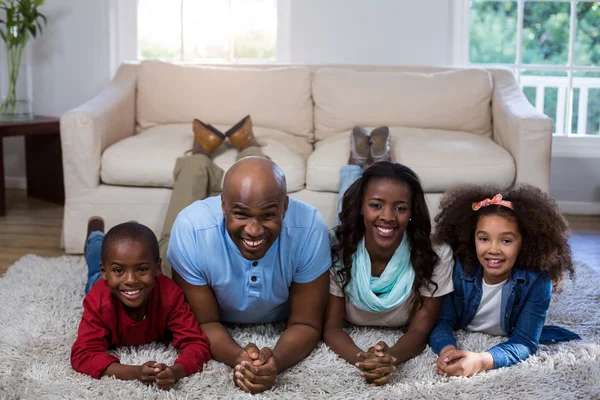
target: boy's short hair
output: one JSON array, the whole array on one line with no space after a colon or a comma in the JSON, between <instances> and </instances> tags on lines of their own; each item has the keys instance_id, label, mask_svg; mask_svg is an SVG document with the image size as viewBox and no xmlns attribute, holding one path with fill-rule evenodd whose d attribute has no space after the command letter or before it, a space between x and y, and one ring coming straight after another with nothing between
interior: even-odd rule
<instances>
[{"instance_id":1,"label":"boy's short hair","mask_svg":"<svg viewBox=\"0 0 600 400\"><path fill-rule=\"evenodd\" d=\"M103 241L101 251L101 261L105 264L109 248L116 243L126 240L136 241L143 243L149 247L155 263L157 263L160 259L158 242L156 237L152 230L145 225L134 222L125 222L112 227L106 234Z\"/></svg>"}]
</instances>

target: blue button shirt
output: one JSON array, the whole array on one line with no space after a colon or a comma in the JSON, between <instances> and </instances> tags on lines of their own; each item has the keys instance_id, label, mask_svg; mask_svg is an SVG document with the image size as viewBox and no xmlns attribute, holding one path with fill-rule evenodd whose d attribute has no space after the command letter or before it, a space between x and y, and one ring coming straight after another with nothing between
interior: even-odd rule
<instances>
[{"instance_id":1,"label":"blue button shirt","mask_svg":"<svg viewBox=\"0 0 600 400\"><path fill-rule=\"evenodd\" d=\"M220 321L232 323L267 323L287 319L289 312L288 298L292 282L305 283L313 281L330 268L331 258L327 226L317 209L301 201L291 198L282 226L281 233L262 259L253 261L244 258L226 231L225 220L221 207L221 196L216 196L195 202L180 212L172 228L167 258L174 270L187 282L194 285L209 285L214 292L218 303Z\"/></svg>"}]
</instances>

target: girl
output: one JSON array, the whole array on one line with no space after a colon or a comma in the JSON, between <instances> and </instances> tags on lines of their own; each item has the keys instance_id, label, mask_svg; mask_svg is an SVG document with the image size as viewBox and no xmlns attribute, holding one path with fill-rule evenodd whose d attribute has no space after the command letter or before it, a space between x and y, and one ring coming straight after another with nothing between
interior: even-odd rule
<instances>
[{"instance_id":1,"label":"girl","mask_svg":"<svg viewBox=\"0 0 600 400\"><path fill-rule=\"evenodd\" d=\"M339 222L332 237L332 250L334 265L331 270L330 296L325 317L324 342L341 357L358 367L367 382L380 385L388 382L394 365L404 362L422 352L437 318L444 294L452 291L452 253L449 246L440 247L436 255L430 239L431 223L419 177L409 168L400 164L384 161L375 163L365 170L344 194ZM408 331L391 347L381 341L364 352L341 327L344 319L356 325L401 327L408 324Z\"/></svg>"},{"instance_id":2,"label":"girl","mask_svg":"<svg viewBox=\"0 0 600 400\"><path fill-rule=\"evenodd\" d=\"M569 228L553 200L538 188L528 185L523 185L508 192L477 186L461 186L448 191L441 200L440 211L436 218L436 240L450 244L456 257L453 277L454 293L445 297L439 319L430 337L430 346L439 356L436 363L438 373L456 376L471 376L478 372L512 365L535 353L539 344L579 339L578 335L558 327L544 327L553 285L561 282L565 273L573 274L573 264L568 239ZM491 348L486 352L478 353L457 349L453 330L460 328L470 331L508 337L507 341Z\"/></svg>"}]
</instances>

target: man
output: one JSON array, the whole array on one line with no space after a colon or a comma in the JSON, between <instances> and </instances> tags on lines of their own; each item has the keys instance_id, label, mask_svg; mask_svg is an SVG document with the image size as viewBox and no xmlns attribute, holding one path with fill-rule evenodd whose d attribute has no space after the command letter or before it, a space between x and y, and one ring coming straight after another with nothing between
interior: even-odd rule
<instances>
[{"instance_id":1,"label":"man","mask_svg":"<svg viewBox=\"0 0 600 400\"><path fill-rule=\"evenodd\" d=\"M180 213L173 226L167 257L172 267L172 278L182 287L187 300L210 343L213 358L234 368L234 382L245 391L255 393L270 389L273 385L277 374L298 363L315 348L321 336L323 316L328 296L329 277L327 272L331 264L329 239L326 225L316 209L300 201L288 198L284 174L278 166L268 159L257 157L247 157L234 164L225 175L222 195L195 202ZM268 323L287 319L287 327L273 349L266 347L259 350L253 343L242 346L234 341L222 322L235 323Z\"/></svg>"}]
</instances>

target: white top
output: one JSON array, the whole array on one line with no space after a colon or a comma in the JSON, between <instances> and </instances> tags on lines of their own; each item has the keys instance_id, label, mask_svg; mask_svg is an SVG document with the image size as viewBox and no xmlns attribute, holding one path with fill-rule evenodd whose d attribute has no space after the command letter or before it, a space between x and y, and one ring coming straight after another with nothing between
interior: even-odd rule
<instances>
[{"instance_id":1,"label":"white top","mask_svg":"<svg viewBox=\"0 0 600 400\"><path fill-rule=\"evenodd\" d=\"M500 321L501 315L502 288L508 280L505 280L497 284L487 285L482 277L482 297L477 311L472 321L465 329L469 331L486 333L491 335L500 336L504 336L505 334L502 329Z\"/></svg>"},{"instance_id":2,"label":"white top","mask_svg":"<svg viewBox=\"0 0 600 400\"><path fill-rule=\"evenodd\" d=\"M416 295L413 293L406 301L397 308L388 312L380 313L374 313L362 310L356 307L346 298L346 312L345 319L349 322L355 325L366 326L383 326L396 327L406 325L409 321ZM438 297L454 291L453 284L452 274L454 266L454 262L452 250L449 245L433 245L433 247L440 259L434 268L432 279L438 286L437 290L432 294L436 286L422 287L419 291L422 296L429 297ZM330 294L339 297L345 297L341 287L339 277L333 267L330 270Z\"/></svg>"}]
</instances>

